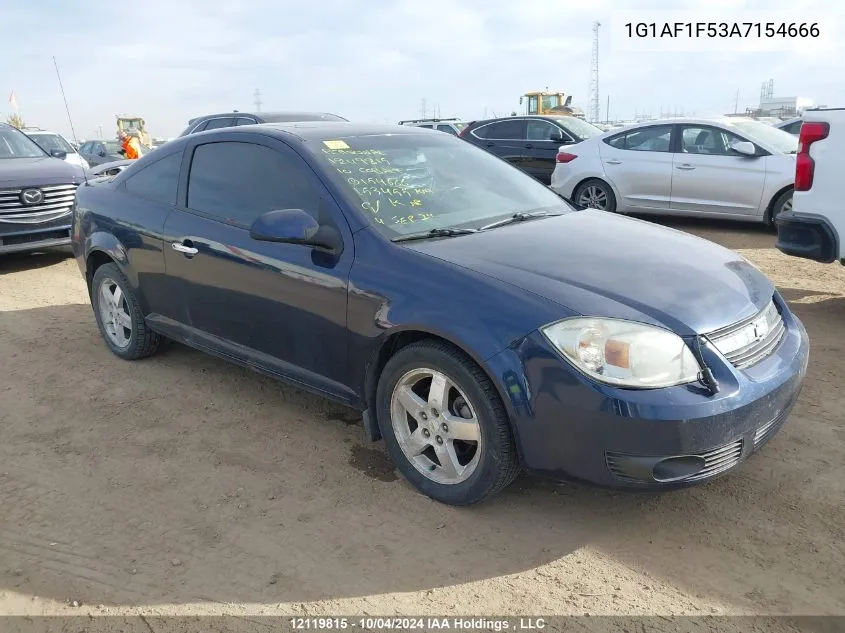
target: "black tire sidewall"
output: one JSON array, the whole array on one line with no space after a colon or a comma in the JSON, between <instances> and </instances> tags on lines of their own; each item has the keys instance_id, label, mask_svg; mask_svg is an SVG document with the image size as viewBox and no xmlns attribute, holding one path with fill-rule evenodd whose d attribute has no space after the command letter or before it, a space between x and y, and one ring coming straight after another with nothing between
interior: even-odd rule
<instances>
[{"instance_id":1,"label":"black tire sidewall","mask_svg":"<svg viewBox=\"0 0 845 633\"><path fill-rule=\"evenodd\" d=\"M614 213L616 212L617 203L614 191L608 183L598 178L593 178L581 183L576 189L573 195L573 199L577 204L581 204L579 201L580 196L584 189L589 186L600 186L606 193L608 200L608 208L604 210L605 212Z\"/></svg>"},{"instance_id":2,"label":"black tire sidewall","mask_svg":"<svg viewBox=\"0 0 845 633\"><path fill-rule=\"evenodd\" d=\"M491 402L489 392L482 387L465 364L472 361L459 361L454 356L435 347L415 346L400 351L386 365L381 375L377 389L377 417L379 426L389 454L406 479L426 496L451 505L468 505L482 500L492 492L500 478L508 447L502 445L498 424L504 422L498 418L502 415ZM392 425L390 406L391 396L397 382L406 372L417 368L427 368L442 372L467 396L479 422L482 445L482 457L474 473L465 481L458 484L440 484L429 479L417 470L404 454L395 437ZM490 383L489 389L496 390Z\"/></svg>"},{"instance_id":3,"label":"black tire sidewall","mask_svg":"<svg viewBox=\"0 0 845 633\"><path fill-rule=\"evenodd\" d=\"M785 201L793 196L794 190L790 189L778 195L773 204L771 209L770 224L774 226L776 220Z\"/></svg>"},{"instance_id":4,"label":"black tire sidewall","mask_svg":"<svg viewBox=\"0 0 845 633\"><path fill-rule=\"evenodd\" d=\"M92 278L91 301L95 317L101 336L111 351L116 355L125 359L134 359L140 356L143 343L143 336L146 326L143 315L128 281L116 264L104 264L98 268ZM124 348L117 347L106 333L100 312L100 286L106 278L113 280L120 288L125 298L128 312L132 322L132 328L129 345Z\"/></svg>"}]
</instances>

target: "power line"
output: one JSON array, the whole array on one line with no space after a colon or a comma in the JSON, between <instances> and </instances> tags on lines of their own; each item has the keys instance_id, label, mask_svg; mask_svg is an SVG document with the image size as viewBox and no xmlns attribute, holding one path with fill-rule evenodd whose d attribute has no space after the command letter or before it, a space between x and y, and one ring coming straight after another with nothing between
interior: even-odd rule
<instances>
[{"instance_id":1,"label":"power line","mask_svg":"<svg viewBox=\"0 0 845 633\"><path fill-rule=\"evenodd\" d=\"M593 41L591 65L590 78L590 92L591 106L590 117L592 122L598 122L600 115L599 92L599 32L600 22L595 21L593 25Z\"/></svg>"},{"instance_id":2,"label":"power line","mask_svg":"<svg viewBox=\"0 0 845 633\"><path fill-rule=\"evenodd\" d=\"M65 106L74 142L78 144L78 140L76 136L72 121L71 114L70 116L69 108L63 87L58 67L55 56L53 56L54 65L56 70L57 76L59 82L60 88Z\"/></svg>"}]
</instances>

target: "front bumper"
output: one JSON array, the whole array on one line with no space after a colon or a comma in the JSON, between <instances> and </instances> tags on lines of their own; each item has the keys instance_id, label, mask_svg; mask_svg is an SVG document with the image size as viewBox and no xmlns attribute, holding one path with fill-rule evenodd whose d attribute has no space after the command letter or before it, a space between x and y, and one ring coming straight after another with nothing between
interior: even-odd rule
<instances>
[{"instance_id":1,"label":"front bumper","mask_svg":"<svg viewBox=\"0 0 845 633\"><path fill-rule=\"evenodd\" d=\"M778 236L776 247L782 252L789 255L826 263L830 263L841 258L838 235L835 229L828 219L822 216L797 216L793 213L788 212L779 215L775 220Z\"/></svg>"},{"instance_id":2,"label":"front bumper","mask_svg":"<svg viewBox=\"0 0 845 633\"><path fill-rule=\"evenodd\" d=\"M658 390L625 390L594 383L569 366L538 331L524 339L518 347L505 350L487 362L506 387L516 440L524 467L529 471L563 480L578 480L615 488L661 489L695 484L727 472L769 441L784 423L798 397L806 372L810 346L804 326L778 299L788 332L772 355L755 365L738 371L711 347L704 348L704 359L721 385L719 392L713 395L696 383Z\"/></svg>"},{"instance_id":3,"label":"front bumper","mask_svg":"<svg viewBox=\"0 0 845 633\"><path fill-rule=\"evenodd\" d=\"M30 225L24 224L0 223L0 254L7 254L19 252L27 252L69 245L71 241L71 224L72 216L69 212L68 215L48 222Z\"/></svg>"}]
</instances>

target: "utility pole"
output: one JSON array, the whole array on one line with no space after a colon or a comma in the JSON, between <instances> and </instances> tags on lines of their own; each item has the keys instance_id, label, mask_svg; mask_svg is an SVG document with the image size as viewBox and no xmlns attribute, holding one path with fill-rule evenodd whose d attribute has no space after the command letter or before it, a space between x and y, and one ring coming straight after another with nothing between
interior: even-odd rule
<instances>
[{"instance_id":1,"label":"utility pole","mask_svg":"<svg viewBox=\"0 0 845 633\"><path fill-rule=\"evenodd\" d=\"M595 21L593 25L593 41L591 65L590 76L590 87L591 109L590 113L591 121L595 123L600 121L599 89L599 32L600 22Z\"/></svg>"},{"instance_id":2,"label":"utility pole","mask_svg":"<svg viewBox=\"0 0 845 633\"><path fill-rule=\"evenodd\" d=\"M739 90L738 88L736 92L735 103L734 114L737 114L738 112L738 104L739 94Z\"/></svg>"},{"instance_id":3,"label":"utility pole","mask_svg":"<svg viewBox=\"0 0 845 633\"><path fill-rule=\"evenodd\" d=\"M610 121L609 114L610 113L609 106L610 98L608 94L607 98L606 113L606 122L608 125Z\"/></svg>"},{"instance_id":4,"label":"utility pole","mask_svg":"<svg viewBox=\"0 0 845 633\"><path fill-rule=\"evenodd\" d=\"M261 112L261 107L262 103L260 89L256 88L254 92L254 101L255 107L257 112Z\"/></svg>"},{"instance_id":5,"label":"utility pole","mask_svg":"<svg viewBox=\"0 0 845 633\"><path fill-rule=\"evenodd\" d=\"M421 110L420 108L421 115L421 119L425 119L426 117L427 108L426 103L426 99L424 96L421 100Z\"/></svg>"}]
</instances>

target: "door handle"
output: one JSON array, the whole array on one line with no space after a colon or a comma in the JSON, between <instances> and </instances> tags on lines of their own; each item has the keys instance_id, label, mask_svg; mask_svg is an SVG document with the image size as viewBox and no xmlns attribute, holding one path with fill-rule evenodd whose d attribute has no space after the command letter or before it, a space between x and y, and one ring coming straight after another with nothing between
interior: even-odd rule
<instances>
[{"instance_id":1,"label":"door handle","mask_svg":"<svg viewBox=\"0 0 845 633\"><path fill-rule=\"evenodd\" d=\"M676 166L677 169L686 170L693 170L696 168L695 167L689 164L682 164Z\"/></svg>"},{"instance_id":2,"label":"door handle","mask_svg":"<svg viewBox=\"0 0 845 633\"><path fill-rule=\"evenodd\" d=\"M615 159L611 159L604 162L608 163L606 164L616 165L621 164L622 161Z\"/></svg>"},{"instance_id":3,"label":"door handle","mask_svg":"<svg viewBox=\"0 0 845 633\"><path fill-rule=\"evenodd\" d=\"M198 254L198 249L192 246L190 240L184 240L182 243L178 242L172 242L171 246L175 251L180 252L186 255L192 256Z\"/></svg>"},{"instance_id":4,"label":"door handle","mask_svg":"<svg viewBox=\"0 0 845 633\"><path fill-rule=\"evenodd\" d=\"M533 144L529 144L531 143L525 145L526 150L527 149L532 149L534 148Z\"/></svg>"},{"instance_id":5,"label":"door handle","mask_svg":"<svg viewBox=\"0 0 845 633\"><path fill-rule=\"evenodd\" d=\"M487 142L486 145L486 147L491 147L495 145L493 142Z\"/></svg>"}]
</instances>

